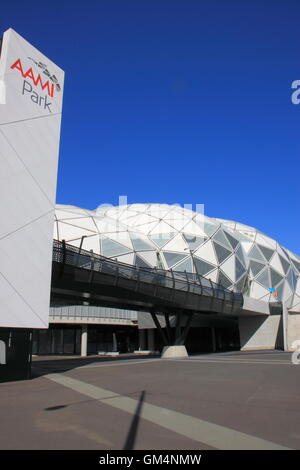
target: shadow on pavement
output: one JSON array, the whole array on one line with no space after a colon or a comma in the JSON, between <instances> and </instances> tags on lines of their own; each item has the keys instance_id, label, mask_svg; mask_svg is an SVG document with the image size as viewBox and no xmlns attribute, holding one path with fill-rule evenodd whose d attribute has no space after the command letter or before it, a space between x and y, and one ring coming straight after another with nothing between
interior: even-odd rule
<instances>
[{"instance_id":1,"label":"shadow on pavement","mask_svg":"<svg viewBox=\"0 0 300 470\"><path fill-rule=\"evenodd\" d=\"M146 392L142 390L141 394L132 422L124 445L123 450L132 450L135 448L134 447L139 425L141 412Z\"/></svg>"},{"instance_id":2,"label":"shadow on pavement","mask_svg":"<svg viewBox=\"0 0 300 470\"><path fill-rule=\"evenodd\" d=\"M81 367L106 363L116 363L121 361L134 362L157 359L160 357L156 355L130 355L126 354L118 357L108 357L90 356L82 358L83 357L76 357L72 356L71 358L63 357L50 357L42 358L41 356L33 358L32 365L32 369L31 378L33 379L51 373L61 373Z\"/></svg>"}]
</instances>

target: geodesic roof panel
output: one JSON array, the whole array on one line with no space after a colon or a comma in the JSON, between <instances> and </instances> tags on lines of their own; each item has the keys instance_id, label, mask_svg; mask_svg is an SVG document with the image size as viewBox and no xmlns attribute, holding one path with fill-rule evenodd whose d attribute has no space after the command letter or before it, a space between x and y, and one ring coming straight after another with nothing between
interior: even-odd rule
<instances>
[{"instance_id":1,"label":"geodesic roof panel","mask_svg":"<svg viewBox=\"0 0 300 470\"><path fill-rule=\"evenodd\" d=\"M281 246L273 239L252 227L233 221L211 218L205 215L177 205L159 204L130 204L121 206L101 206L93 211L71 206L57 205L54 237L83 248L131 264L136 264L141 267L156 267L162 269L171 269L178 273L182 272L198 274L235 291L244 292L254 298L266 300L281 300L288 303L289 308L299 304L300 292L300 258L292 252Z\"/></svg>"}]
</instances>

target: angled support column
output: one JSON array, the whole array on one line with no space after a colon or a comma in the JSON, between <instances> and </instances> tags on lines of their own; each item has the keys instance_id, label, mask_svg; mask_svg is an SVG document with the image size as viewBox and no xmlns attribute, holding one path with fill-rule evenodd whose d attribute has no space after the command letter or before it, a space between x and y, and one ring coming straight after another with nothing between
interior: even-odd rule
<instances>
[{"instance_id":1,"label":"angled support column","mask_svg":"<svg viewBox=\"0 0 300 470\"><path fill-rule=\"evenodd\" d=\"M176 338L178 338L181 334L181 328L182 312L178 312L176 317L176 321L174 335L174 343L176 342Z\"/></svg>"},{"instance_id":2,"label":"angled support column","mask_svg":"<svg viewBox=\"0 0 300 470\"><path fill-rule=\"evenodd\" d=\"M172 342L172 333L170 324L169 313L165 313L164 316L165 316L166 328L168 343L169 344L173 343Z\"/></svg>"},{"instance_id":3,"label":"angled support column","mask_svg":"<svg viewBox=\"0 0 300 470\"><path fill-rule=\"evenodd\" d=\"M193 313L189 315L187 319L186 324L183 331L181 335L177 336L175 339L175 345L184 345L185 342L189 331L190 329L194 314L195 313Z\"/></svg>"},{"instance_id":4,"label":"angled support column","mask_svg":"<svg viewBox=\"0 0 300 470\"><path fill-rule=\"evenodd\" d=\"M152 312L150 312L153 320L158 331L163 341L163 343L166 347L169 343L163 330L157 318L156 313Z\"/></svg>"}]
</instances>

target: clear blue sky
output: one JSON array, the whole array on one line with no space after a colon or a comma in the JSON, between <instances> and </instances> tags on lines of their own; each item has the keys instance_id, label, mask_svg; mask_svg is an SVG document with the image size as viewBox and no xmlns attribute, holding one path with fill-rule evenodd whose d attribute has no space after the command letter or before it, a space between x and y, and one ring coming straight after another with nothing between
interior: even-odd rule
<instances>
[{"instance_id":1,"label":"clear blue sky","mask_svg":"<svg viewBox=\"0 0 300 470\"><path fill-rule=\"evenodd\" d=\"M11 26L66 71L66 75L57 198L58 203L94 208L103 203L117 204L119 195L128 195L128 202L204 203L206 215L235 220L254 226L271 236L300 255L299 224L300 106L291 104L291 82L300 78L300 1L295 0L88 0L77 2L69 0L36 1L10 0L1 3L1 31Z\"/></svg>"}]
</instances>

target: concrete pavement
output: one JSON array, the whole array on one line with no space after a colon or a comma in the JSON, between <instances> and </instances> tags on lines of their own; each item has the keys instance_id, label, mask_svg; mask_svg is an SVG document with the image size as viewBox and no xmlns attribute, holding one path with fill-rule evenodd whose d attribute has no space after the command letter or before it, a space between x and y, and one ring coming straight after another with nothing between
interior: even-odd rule
<instances>
[{"instance_id":1,"label":"concrete pavement","mask_svg":"<svg viewBox=\"0 0 300 470\"><path fill-rule=\"evenodd\" d=\"M261 449L300 448L300 396L298 391L300 383L300 366L291 364L291 354L274 352L241 352L195 356L179 360L129 356L112 360L95 357L82 358L35 358L33 366L34 378L29 381L0 384L0 395L2 412L0 449L211 449Z\"/></svg>"}]
</instances>

